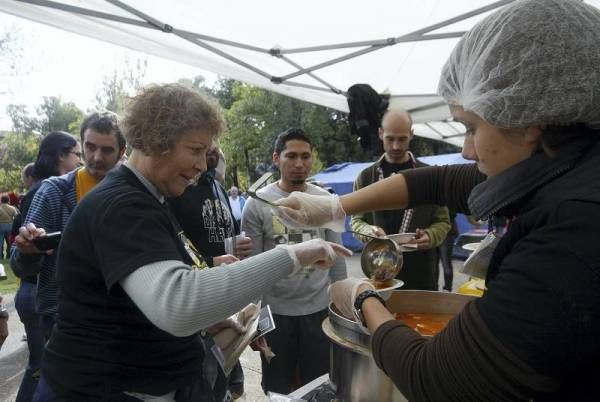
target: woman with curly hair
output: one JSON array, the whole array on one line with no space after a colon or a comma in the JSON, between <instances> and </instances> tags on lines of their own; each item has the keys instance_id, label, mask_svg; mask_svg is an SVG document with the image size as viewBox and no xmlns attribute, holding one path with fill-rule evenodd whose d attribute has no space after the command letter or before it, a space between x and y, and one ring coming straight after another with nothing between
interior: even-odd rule
<instances>
[{"instance_id":1,"label":"woman with curly hair","mask_svg":"<svg viewBox=\"0 0 600 402\"><path fill-rule=\"evenodd\" d=\"M223 130L223 121L219 109L202 96L176 84L149 87L132 100L123 123L123 130L132 151L128 161L110 172L105 179L80 201L64 231L59 250L57 277L60 289L56 324L44 355L42 376L34 401L130 401L150 399L164 401L205 401L222 400L224 390L214 372L215 344L205 330L225 320L264 293L273 283L308 264L320 262L325 268L332 265L338 253L349 253L342 247L319 240L278 248L250 259L211 269L191 269L201 262L169 211L165 198L178 196L206 170L206 152Z\"/></svg>"}]
</instances>

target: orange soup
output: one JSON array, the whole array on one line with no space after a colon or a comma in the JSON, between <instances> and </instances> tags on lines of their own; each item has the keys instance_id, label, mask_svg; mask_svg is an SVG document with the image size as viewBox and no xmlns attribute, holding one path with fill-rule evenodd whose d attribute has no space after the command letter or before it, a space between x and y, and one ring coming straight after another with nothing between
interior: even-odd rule
<instances>
[{"instance_id":1,"label":"orange soup","mask_svg":"<svg viewBox=\"0 0 600 402\"><path fill-rule=\"evenodd\" d=\"M450 320L455 315L451 314L423 313L395 313L395 318L404 322L409 326L414 329L422 335L427 336L432 336L444 329Z\"/></svg>"}]
</instances>

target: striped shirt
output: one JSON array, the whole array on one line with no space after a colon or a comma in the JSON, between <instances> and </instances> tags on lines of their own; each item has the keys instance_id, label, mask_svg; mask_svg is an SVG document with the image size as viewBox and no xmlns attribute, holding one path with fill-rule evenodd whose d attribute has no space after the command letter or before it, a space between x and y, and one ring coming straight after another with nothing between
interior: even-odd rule
<instances>
[{"instance_id":1,"label":"striped shirt","mask_svg":"<svg viewBox=\"0 0 600 402\"><path fill-rule=\"evenodd\" d=\"M75 181L76 170L62 176L52 177L43 181L33 199L27 215L24 220L24 224L33 223L37 228L42 228L48 233L58 231L63 231L77 202L76 198ZM56 314L57 300L56 263L57 249L50 255L43 254L35 255L21 255L13 245L13 258L11 262L18 265L18 270L22 272L39 272L36 306L39 313L43 315L52 315Z\"/></svg>"}]
</instances>

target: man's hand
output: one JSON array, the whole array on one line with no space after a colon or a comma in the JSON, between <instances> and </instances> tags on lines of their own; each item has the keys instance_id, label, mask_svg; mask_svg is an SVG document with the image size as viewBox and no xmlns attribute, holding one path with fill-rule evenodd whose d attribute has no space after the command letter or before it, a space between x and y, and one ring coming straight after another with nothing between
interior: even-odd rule
<instances>
[{"instance_id":1,"label":"man's hand","mask_svg":"<svg viewBox=\"0 0 600 402\"><path fill-rule=\"evenodd\" d=\"M45 229L41 228L37 228L33 223L29 223L25 226L21 226L19 229L19 233L15 239L15 243L18 250L23 254L41 254L45 253L49 255L52 254L53 250L49 250L45 252L41 251L37 248L33 242L33 239L46 235Z\"/></svg>"},{"instance_id":2,"label":"man's hand","mask_svg":"<svg viewBox=\"0 0 600 402\"><path fill-rule=\"evenodd\" d=\"M259 352L263 350L268 347L267 340L263 337L261 337L256 340L250 343L250 346L253 351L257 351Z\"/></svg>"},{"instance_id":3,"label":"man's hand","mask_svg":"<svg viewBox=\"0 0 600 402\"><path fill-rule=\"evenodd\" d=\"M371 232L373 236L381 237L385 237L386 236L386 232L380 227L379 226L371 225Z\"/></svg>"},{"instance_id":4,"label":"man's hand","mask_svg":"<svg viewBox=\"0 0 600 402\"><path fill-rule=\"evenodd\" d=\"M431 247L431 240L429 236L425 230L421 229L416 229L416 234L414 240L412 240L408 243L416 244L418 249L430 249Z\"/></svg>"},{"instance_id":5,"label":"man's hand","mask_svg":"<svg viewBox=\"0 0 600 402\"><path fill-rule=\"evenodd\" d=\"M251 238L246 236L240 236L243 238L236 240L236 246L235 255L240 259L247 257L252 254L252 248L253 244Z\"/></svg>"}]
</instances>

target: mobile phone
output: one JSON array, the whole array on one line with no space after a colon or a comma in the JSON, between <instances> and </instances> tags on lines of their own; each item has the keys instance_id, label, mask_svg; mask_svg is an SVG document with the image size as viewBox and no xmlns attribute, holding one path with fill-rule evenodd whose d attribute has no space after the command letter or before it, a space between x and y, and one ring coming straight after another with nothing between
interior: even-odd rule
<instances>
[{"instance_id":1,"label":"mobile phone","mask_svg":"<svg viewBox=\"0 0 600 402\"><path fill-rule=\"evenodd\" d=\"M61 232L52 232L40 237L33 239L33 242L37 249L41 251L45 251L52 250L58 248L61 238Z\"/></svg>"}]
</instances>

